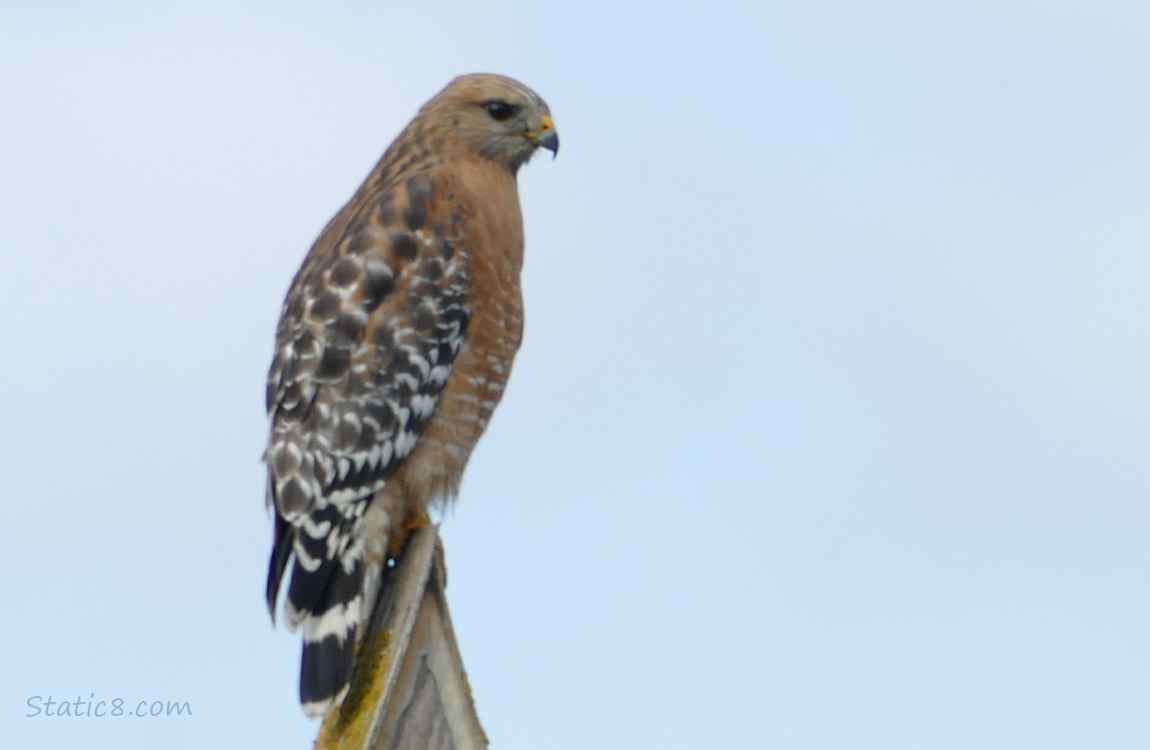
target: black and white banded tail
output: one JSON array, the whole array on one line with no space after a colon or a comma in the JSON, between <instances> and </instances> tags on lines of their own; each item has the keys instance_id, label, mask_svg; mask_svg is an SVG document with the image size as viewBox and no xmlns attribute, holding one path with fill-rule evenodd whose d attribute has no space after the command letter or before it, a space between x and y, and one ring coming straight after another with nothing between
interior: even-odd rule
<instances>
[{"instance_id":1,"label":"black and white banded tail","mask_svg":"<svg viewBox=\"0 0 1150 750\"><path fill-rule=\"evenodd\" d=\"M302 630L302 645L299 696L302 709L309 717L322 717L331 707L340 703L346 695L351 681L358 630L362 618L365 563L361 554L344 554L341 558L329 559L325 554L325 539L316 539L277 516L274 542L269 567L266 596L273 619L280 585L290 560L292 568L284 610L290 628ZM337 518L342 515L329 506Z\"/></svg>"}]
</instances>

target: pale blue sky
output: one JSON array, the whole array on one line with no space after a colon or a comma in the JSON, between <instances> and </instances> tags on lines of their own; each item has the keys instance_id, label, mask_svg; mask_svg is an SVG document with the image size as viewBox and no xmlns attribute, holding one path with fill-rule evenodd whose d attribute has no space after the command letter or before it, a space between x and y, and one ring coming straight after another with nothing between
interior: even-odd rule
<instances>
[{"instance_id":1,"label":"pale blue sky","mask_svg":"<svg viewBox=\"0 0 1150 750\"><path fill-rule=\"evenodd\" d=\"M0 685L0 736L18 748L309 747L315 730L295 705L298 638L270 627L261 594L271 527L263 506L263 383L282 294L312 239L419 105L459 72L494 71L518 77L548 99L564 143L559 159L532 162L520 178L528 238L526 339L506 399L471 464L458 508L445 525L452 612L482 719L495 748L1045 749L1150 747L1150 353L1150 13L1127 2L1051 3L666 3L297 3L45 3L0 9L0 268L6 429L0 431L9 603ZM188 700L194 716L166 719L27 718L29 696Z\"/></svg>"}]
</instances>

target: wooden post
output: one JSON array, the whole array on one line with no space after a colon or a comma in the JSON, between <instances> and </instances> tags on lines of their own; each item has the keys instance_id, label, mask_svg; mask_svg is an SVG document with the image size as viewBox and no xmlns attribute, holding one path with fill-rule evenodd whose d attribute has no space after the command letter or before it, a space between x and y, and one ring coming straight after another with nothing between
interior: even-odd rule
<instances>
[{"instance_id":1,"label":"wooden post","mask_svg":"<svg viewBox=\"0 0 1150 750\"><path fill-rule=\"evenodd\" d=\"M379 599L359 648L350 691L342 705L325 716L314 750L486 750L488 743L477 716L449 616L445 595L445 565L436 527L432 526L413 533Z\"/></svg>"}]
</instances>

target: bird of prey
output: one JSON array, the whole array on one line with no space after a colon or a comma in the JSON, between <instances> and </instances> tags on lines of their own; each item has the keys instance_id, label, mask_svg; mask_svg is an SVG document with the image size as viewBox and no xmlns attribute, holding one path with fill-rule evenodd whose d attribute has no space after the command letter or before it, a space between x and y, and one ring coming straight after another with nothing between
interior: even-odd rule
<instances>
[{"instance_id":1,"label":"bird of prey","mask_svg":"<svg viewBox=\"0 0 1150 750\"><path fill-rule=\"evenodd\" d=\"M524 328L520 276L525 245L516 174L539 148L558 153L559 140L546 102L530 88L510 78L485 73L458 77L424 105L391 145L346 205L332 218L308 252L285 297L265 397L271 424L267 451L268 501L275 517L266 593L272 617L289 567L283 610L290 628L303 630L299 701L308 716L321 716L345 698L353 669L357 634L369 615L388 561L398 555L411 532L428 524L428 510L455 500L466 464L504 391Z\"/></svg>"}]
</instances>

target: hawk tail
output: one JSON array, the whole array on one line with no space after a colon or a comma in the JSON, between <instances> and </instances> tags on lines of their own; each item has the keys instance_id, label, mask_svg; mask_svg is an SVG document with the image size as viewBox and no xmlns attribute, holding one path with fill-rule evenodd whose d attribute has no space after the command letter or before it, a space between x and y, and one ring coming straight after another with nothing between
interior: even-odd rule
<instances>
[{"instance_id":1,"label":"hawk tail","mask_svg":"<svg viewBox=\"0 0 1150 750\"><path fill-rule=\"evenodd\" d=\"M309 587L309 578L314 578L296 562L288 595L289 607L295 610L295 619L300 624L303 636L300 673L299 696L302 709L309 717L321 717L334 706L342 702L348 691L353 671L358 629L362 618L364 573L361 561L357 560L349 572L339 563L333 564L320 596L303 607L295 595L298 581L301 590Z\"/></svg>"},{"instance_id":2,"label":"hawk tail","mask_svg":"<svg viewBox=\"0 0 1150 750\"><path fill-rule=\"evenodd\" d=\"M273 612L281 581L290 561L291 569L284 611L290 629L302 630L302 644L299 697L302 709L309 717L320 717L345 698L351 681L358 630L364 611L365 562L359 549L347 550L342 557L327 558L325 538L316 539L303 528L295 528L277 518L276 538L269 564L267 591L268 606Z\"/></svg>"}]
</instances>

